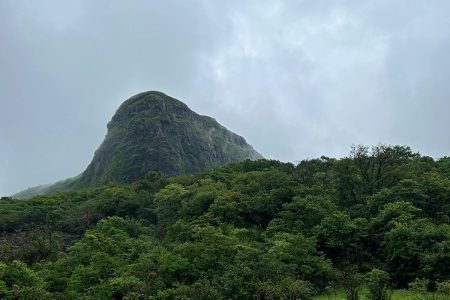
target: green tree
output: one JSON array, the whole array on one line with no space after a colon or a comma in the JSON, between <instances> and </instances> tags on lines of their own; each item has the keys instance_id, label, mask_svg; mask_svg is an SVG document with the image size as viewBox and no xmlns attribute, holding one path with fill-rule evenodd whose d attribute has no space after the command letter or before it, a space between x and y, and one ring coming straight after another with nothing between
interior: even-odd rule
<instances>
[{"instance_id":1,"label":"green tree","mask_svg":"<svg viewBox=\"0 0 450 300\"><path fill-rule=\"evenodd\" d=\"M44 282L41 277L23 263L15 260L8 264L4 264L0 263L0 297L7 299L31 299L29 300L37 299L49 299L49 295L44 288Z\"/></svg>"}]
</instances>

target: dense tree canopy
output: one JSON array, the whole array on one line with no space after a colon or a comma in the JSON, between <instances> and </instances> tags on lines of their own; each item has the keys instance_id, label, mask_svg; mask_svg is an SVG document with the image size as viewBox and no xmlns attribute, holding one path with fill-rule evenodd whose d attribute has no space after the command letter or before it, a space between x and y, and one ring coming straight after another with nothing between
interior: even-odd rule
<instances>
[{"instance_id":1,"label":"dense tree canopy","mask_svg":"<svg viewBox=\"0 0 450 300\"><path fill-rule=\"evenodd\" d=\"M152 171L142 180L129 185L110 184L97 188L36 197L26 201L3 198L0 202L0 298L13 299L23 298L32 299L178 299L306 299L332 285L345 285L348 278L356 278L358 274L367 274L368 287L373 299L385 295L387 286L403 288L418 278L427 280L429 290L443 286L450 278L450 161L447 157L437 160L414 153L408 147L379 145L375 147L354 146L346 159L323 158L303 161L296 165L267 160L249 161L226 165L204 173L190 176L168 177Z\"/></svg>"}]
</instances>

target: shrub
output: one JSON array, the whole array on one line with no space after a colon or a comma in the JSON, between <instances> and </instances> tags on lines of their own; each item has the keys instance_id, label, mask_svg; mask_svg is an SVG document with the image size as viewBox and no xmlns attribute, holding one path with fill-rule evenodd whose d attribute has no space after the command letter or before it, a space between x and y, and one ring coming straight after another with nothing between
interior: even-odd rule
<instances>
[{"instance_id":1,"label":"shrub","mask_svg":"<svg viewBox=\"0 0 450 300\"><path fill-rule=\"evenodd\" d=\"M437 291L441 298L446 300L450 299L450 280L448 280L444 282L439 282L437 285Z\"/></svg>"},{"instance_id":2,"label":"shrub","mask_svg":"<svg viewBox=\"0 0 450 300\"><path fill-rule=\"evenodd\" d=\"M366 281L368 292L367 297L371 300L388 300L391 298L391 294L387 289L389 284L390 278L389 274L386 272L375 268L371 272L367 273Z\"/></svg>"},{"instance_id":3,"label":"shrub","mask_svg":"<svg viewBox=\"0 0 450 300\"><path fill-rule=\"evenodd\" d=\"M362 281L362 276L361 274L356 272L354 268L353 269L352 267L347 270L340 273L338 278L339 280L340 285L343 287L345 294L347 300L359 300L360 298L359 294L361 285L363 280Z\"/></svg>"},{"instance_id":4,"label":"shrub","mask_svg":"<svg viewBox=\"0 0 450 300\"><path fill-rule=\"evenodd\" d=\"M314 291L311 284L307 281L300 280L296 280L291 278L286 278L276 283L270 281L262 282L256 285L256 299L284 299L288 300L292 299L305 300L310 299Z\"/></svg>"},{"instance_id":5,"label":"shrub","mask_svg":"<svg viewBox=\"0 0 450 300\"><path fill-rule=\"evenodd\" d=\"M429 281L428 279L421 278L423 279L416 278L413 282L409 283L409 290L419 295L419 299L427 299L427 293Z\"/></svg>"}]
</instances>

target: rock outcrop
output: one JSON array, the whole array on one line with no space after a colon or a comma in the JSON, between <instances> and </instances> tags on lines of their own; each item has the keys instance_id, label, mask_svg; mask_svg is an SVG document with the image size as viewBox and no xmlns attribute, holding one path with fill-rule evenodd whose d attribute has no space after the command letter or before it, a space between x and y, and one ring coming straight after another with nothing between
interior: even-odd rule
<instances>
[{"instance_id":1,"label":"rock outcrop","mask_svg":"<svg viewBox=\"0 0 450 300\"><path fill-rule=\"evenodd\" d=\"M170 176L185 174L191 174L207 170L223 164L249 159L253 160L263 158L242 137L228 130L211 117L199 115L191 110L186 104L163 93L154 91L137 94L125 101L119 108L107 126L107 135L95 154L92 161L84 172L78 176L44 188L32 188L27 190L26 196L33 195L33 189L40 194L50 192L96 186L110 182L130 183L142 178L150 171L159 171ZM19 193L15 197L24 197Z\"/></svg>"}]
</instances>

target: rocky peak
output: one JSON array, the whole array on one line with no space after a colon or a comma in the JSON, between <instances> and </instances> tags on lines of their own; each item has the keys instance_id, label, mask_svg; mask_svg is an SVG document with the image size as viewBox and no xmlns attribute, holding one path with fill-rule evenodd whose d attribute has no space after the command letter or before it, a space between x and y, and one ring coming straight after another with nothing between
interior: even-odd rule
<instances>
[{"instance_id":1,"label":"rocky peak","mask_svg":"<svg viewBox=\"0 0 450 300\"><path fill-rule=\"evenodd\" d=\"M184 103L163 93L155 91L150 91L137 94L124 102L118 109L107 126L108 131L102 143L95 153L91 162L83 173L77 176L42 189L36 188L27 191L26 195L40 194L96 186L110 182L128 183L141 179L150 171L159 171L170 176L184 174L192 174L210 169L220 165L250 159L264 158L248 144L244 138L228 130L211 117L200 115L194 112Z\"/></svg>"},{"instance_id":2,"label":"rocky peak","mask_svg":"<svg viewBox=\"0 0 450 300\"><path fill-rule=\"evenodd\" d=\"M169 114L177 114L181 116L191 116L193 112L189 108L186 104L161 92L155 91L148 91L137 94L125 101L119 108L108 125L108 130L125 120L128 120L139 114L145 114L149 117L156 114L166 113Z\"/></svg>"}]
</instances>

